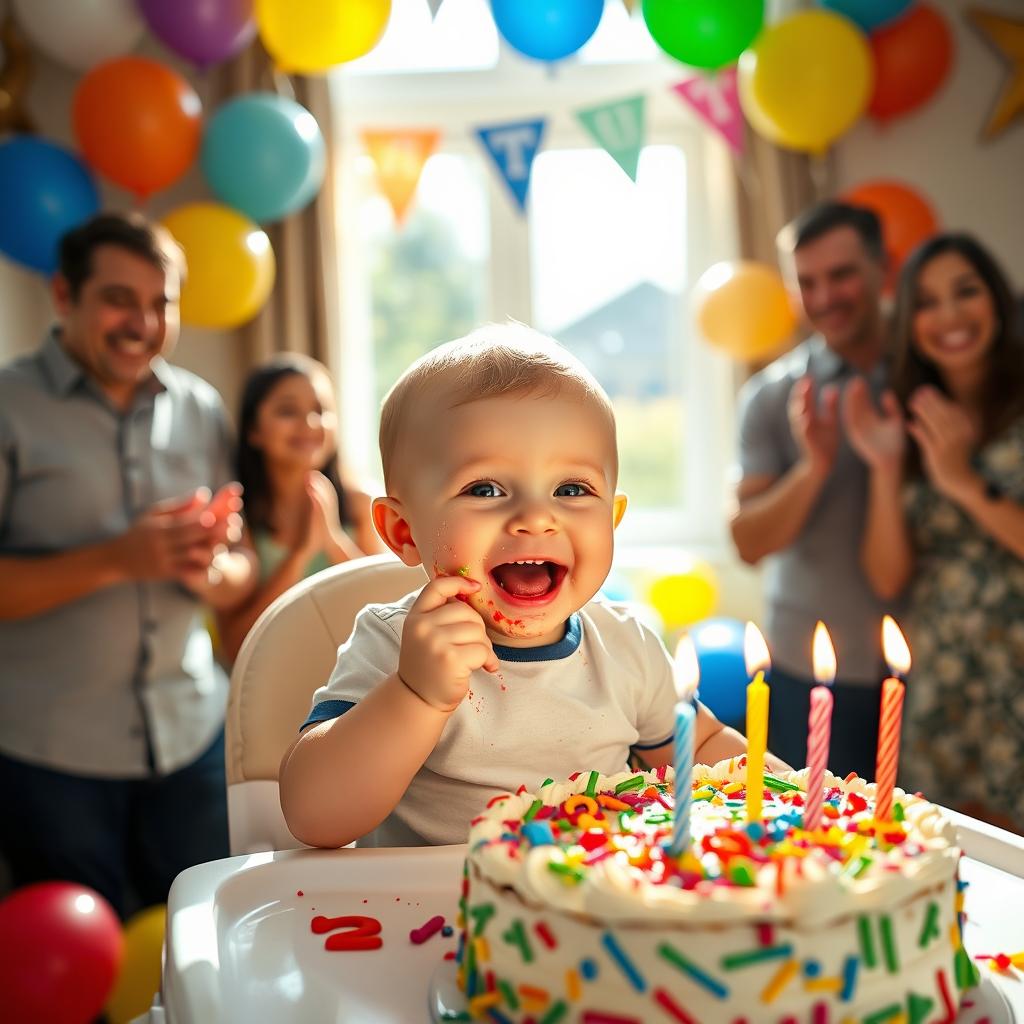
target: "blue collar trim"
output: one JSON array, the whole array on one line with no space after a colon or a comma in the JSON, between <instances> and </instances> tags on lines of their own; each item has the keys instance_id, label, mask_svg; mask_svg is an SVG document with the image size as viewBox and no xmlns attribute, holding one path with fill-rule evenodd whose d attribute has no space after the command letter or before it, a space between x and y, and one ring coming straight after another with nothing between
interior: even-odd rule
<instances>
[{"instance_id":1,"label":"blue collar trim","mask_svg":"<svg viewBox=\"0 0 1024 1024\"><path fill-rule=\"evenodd\" d=\"M578 613L573 613L568 620L563 638L555 643L534 647L516 647L493 644L494 651L499 660L511 662L536 662L560 660L571 656L579 647L582 637L582 623Z\"/></svg>"}]
</instances>

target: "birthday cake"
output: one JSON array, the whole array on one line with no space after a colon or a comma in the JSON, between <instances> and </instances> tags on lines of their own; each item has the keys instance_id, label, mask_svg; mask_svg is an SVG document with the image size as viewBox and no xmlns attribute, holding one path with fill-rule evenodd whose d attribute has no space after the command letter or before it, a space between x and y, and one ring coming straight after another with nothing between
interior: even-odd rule
<instances>
[{"instance_id":1,"label":"birthday cake","mask_svg":"<svg viewBox=\"0 0 1024 1024\"><path fill-rule=\"evenodd\" d=\"M954 1021L962 990L976 983L977 973L961 942L962 908L955 829L938 807L895 789L891 821L875 822L873 783L826 774L820 827L802 829L807 770L766 776L761 820L747 824L744 758L694 768L688 843L673 831L673 769L602 776L595 772L494 798L471 826L460 910L459 980L472 1018L523 1024L671 1024L823 1024Z\"/></svg>"}]
</instances>

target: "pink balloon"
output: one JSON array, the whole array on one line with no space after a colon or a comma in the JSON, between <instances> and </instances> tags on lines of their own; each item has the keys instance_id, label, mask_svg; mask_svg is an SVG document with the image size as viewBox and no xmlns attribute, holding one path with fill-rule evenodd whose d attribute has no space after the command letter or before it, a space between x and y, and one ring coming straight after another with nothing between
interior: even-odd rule
<instances>
[{"instance_id":1,"label":"pink balloon","mask_svg":"<svg viewBox=\"0 0 1024 1024\"><path fill-rule=\"evenodd\" d=\"M92 889L72 883L55 881L33 884L17 890L0 903L0 1010L5 1021L45 1021L49 1024L86 1024L101 1012L117 977L123 950L123 935L118 917L104 898Z\"/></svg>"}]
</instances>

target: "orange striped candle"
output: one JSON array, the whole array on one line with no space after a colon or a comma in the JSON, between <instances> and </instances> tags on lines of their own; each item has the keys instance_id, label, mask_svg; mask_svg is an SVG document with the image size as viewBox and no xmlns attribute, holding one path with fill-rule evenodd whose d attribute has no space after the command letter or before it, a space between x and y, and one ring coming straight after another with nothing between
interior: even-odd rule
<instances>
[{"instance_id":1,"label":"orange striped candle","mask_svg":"<svg viewBox=\"0 0 1024 1024\"><path fill-rule=\"evenodd\" d=\"M897 776L900 747L900 735L905 687L899 676L908 673L911 663L909 648L898 626L889 615L884 617L882 631L884 656L892 675L884 681L882 688L881 707L876 767L875 819L882 822L890 820L892 812L893 794Z\"/></svg>"}]
</instances>

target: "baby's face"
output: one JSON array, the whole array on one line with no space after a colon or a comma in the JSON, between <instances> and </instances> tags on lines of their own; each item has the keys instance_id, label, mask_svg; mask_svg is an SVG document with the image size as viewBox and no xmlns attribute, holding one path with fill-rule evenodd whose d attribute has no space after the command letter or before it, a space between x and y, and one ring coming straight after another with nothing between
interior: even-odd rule
<instances>
[{"instance_id":1,"label":"baby's face","mask_svg":"<svg viewBox=\"0 0 1024 1024\"><path fill-rule=\"evenodd\" d=\"M419 555L431 575L464 575L481 582L481 589L469 599L499 643L534 647L562 639L567 618L592 598L604 581L611 566L614 528L626 501L615 494L616 464L615 437L607 420L593 402L567 389L557 396L529 394L484 399L450 409L443 402L419 407L406 464L410 468L400 498Z\"/></svg>"}]
</instances>

